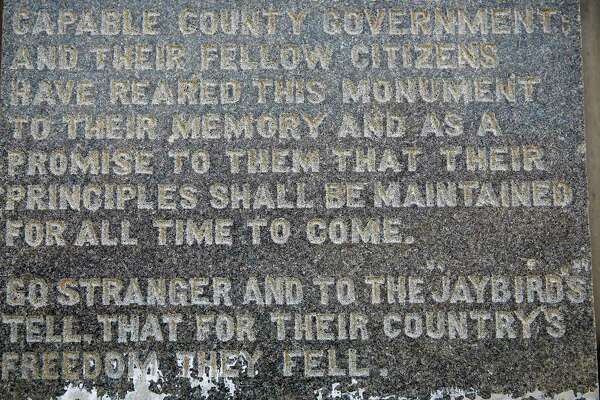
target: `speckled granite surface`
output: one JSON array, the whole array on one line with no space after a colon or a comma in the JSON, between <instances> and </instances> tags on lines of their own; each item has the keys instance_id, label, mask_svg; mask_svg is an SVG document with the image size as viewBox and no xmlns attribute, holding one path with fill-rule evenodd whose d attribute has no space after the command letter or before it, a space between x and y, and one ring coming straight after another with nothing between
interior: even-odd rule
<instances>
[{"instance_id":1,"label":"speckled granite surface","mask_svg":"<svg viewBox=\"0 0 600 400\"><path fill-rule=\"evenodd\" d=\"M0 211L2 350L0 397L20 399L222 399L235 399L566 398L598 398L586 199L579 11L577 1L288 1L266 2L107 1L4 2L0 126Z\"/></svg>"}]
</instances>

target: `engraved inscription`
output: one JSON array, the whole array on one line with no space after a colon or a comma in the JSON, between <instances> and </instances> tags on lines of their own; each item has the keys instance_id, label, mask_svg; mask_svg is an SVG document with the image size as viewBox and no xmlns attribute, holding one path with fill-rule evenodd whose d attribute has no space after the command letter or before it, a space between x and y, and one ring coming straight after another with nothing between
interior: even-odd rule
<instances>
[{"instance_id":1,"label":"engraved inscription","mask_svg":"<svg viewBox=\"0 0 600 400\"><path fill-rule=\"evenodd\" d=\"M21 399L164 398L314 399L502 398L597 398L584 161L578 1L302 1L298 2L143 0L92 2L72 0L58 2L4 1L0 128L0 246L4 255L0 277L0 397Z\"/></svg>"}]
</instances>

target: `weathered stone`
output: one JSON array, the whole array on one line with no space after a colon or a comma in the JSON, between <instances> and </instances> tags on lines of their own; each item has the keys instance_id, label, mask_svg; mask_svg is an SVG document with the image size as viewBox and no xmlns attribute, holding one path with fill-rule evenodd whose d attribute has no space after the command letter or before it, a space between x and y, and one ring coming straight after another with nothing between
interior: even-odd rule
<instances>
[{"instance_id":1,"label":"weathered stone","mask_svg":"<svg viewBox=\"0 0 600 400\"><path fill-rule=\"evenodd\" d=\"M584 154L579 6L577 1L506 1L306 2L127 1L5 2L3 18L0 193L2 262L2 348L0 397L21 399L170 398L308 399L493 398L598 398Z\"/></svg>"}]
</instances>

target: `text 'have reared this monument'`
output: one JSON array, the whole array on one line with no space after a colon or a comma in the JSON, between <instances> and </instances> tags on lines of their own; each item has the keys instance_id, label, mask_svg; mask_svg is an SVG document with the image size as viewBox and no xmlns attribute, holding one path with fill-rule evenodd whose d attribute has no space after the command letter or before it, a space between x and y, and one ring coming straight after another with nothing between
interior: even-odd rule
<instances>
[{"instance_id":1,"label":"text 'have reared this monument'","mask_svg":"<svg viewBox=\"0 0 600 400\"><path fill-rule=\"evenodd\" d=\"M21 400L324 399L598 399L586 189L579 2L575 0L236 1L130 0L61 1L5 0L3 14L0 132L0 398Z\"/></svg>"}]
</instances>

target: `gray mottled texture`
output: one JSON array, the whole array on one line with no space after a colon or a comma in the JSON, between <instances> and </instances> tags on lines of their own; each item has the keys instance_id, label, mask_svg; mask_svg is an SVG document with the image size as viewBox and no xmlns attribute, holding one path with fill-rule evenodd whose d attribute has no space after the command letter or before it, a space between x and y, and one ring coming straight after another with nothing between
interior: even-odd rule
<instances>
[{"instance_id":1,"label":"gray mottled texture","mask_svg":"<svg viewBox=\"0 0 600 400\"><path fill-rule=\"evenodd\" d=\"M160 361L160 379L149 386L123 378L111 379L103 373L96 379L23 379L19 367L0 382L0 398L49 399L69 393L67 398L88 398L92 392L112 398L230 398L248 399L377 398L503 397L598 397L584 153L579 7L578 0L334 1L263 1L100 1L4 1L3 22L0 134L2 224L1 305L3 315L42 316L77 315L81 332L91 335L91 343L28 343L21 323L17 343L10 342L10 324L1 325L2 353L47 352L156 352ZM536 33L501 35L326 35L319 24L324 11L423 7L432 13L436 5L473 11L480 7L555 9L570 22L568 31L560 31L562 22L553 19L554 34L541 33L540 16L536 14ZM104 306L98 289L95 307L58 305L55 285L62 278L138 278L142 283L149 278L190 278L194 277L223 277L231 280L232 306ZM469 78L485 77L506 79L512 75L541 78L531 102L447 102L344 103L341 94L342 79ZM61 184L146 184L149 201L156 201L156 184L191 185L198 189L198 204L191 209L139 210L132 201L122 210L29 210L20 202L13 211L4 202L11 186ZM168 141L173 113L328 113L318 138L278 139ZM462 200L455 207L403 206L408 183L416 182L425 194L425 182L476 182L544 182L568 183L573 199L564 206L466 206ZM9 152L104 149L151 150L155 155L153 175L46 176L9 175L6 168ZM494 43L497 48L499 65L493 68L440 69L436 68L356 69L349 60L350 48L363 42L369 46L386 42L399 45L425 43ZM98 11L106 9L131 9L137 27L143 8L160 12L160 36L15 35L12 21L18 10L45 11L56 17L59 9ZM231 71L215 68L199 71L200 44L207 43L264 44L272 48L288 43L303 44L328 43L336 50L329 69ZM244 87L240 103L225 105L112 105L108 99L111 79L175 82L179 79L239 80ZM213 9L276 10L304 9L308 13L303 34L293 36L289 23L281 23L276 35L180 35L176 15L187 6L196 11ZM215 183L261 185L305 183L309 197L315 199L315 208L241 210L211 208L209 186ZM544 169L529 171L447 171L439 148L450 146L508 147L535 145L544 148ZM178 42L188 51L183 71L95 71L90 47ZM286 340L278 340L270 315L276 312L295 314L317 313L360 314L368 317L369 336L364 340L295 340L290 328ZM92 115L140 113L158 116L156 141L66 139L62 116L75 113ZM403 238L400 243L310 244L303 228L312 218L376 218L398 218ZM321 156L320 173L231 174L224 160L227 148L319 149ZM178 377L177 351L262 351L255 377L192 381ZM159 342L118 343L116 323L112 340L104 342L98 315L140 316L144 321L147 314L181 313L178 342ZM13 80L28 79L34 88L43 80L91 80L95 85L95 107L10 104ZM158 246L153 219L183 219L232 218L233 245ZM423 151L416 171L376 172L337 171L331 151L337 148L398 152L414 145ZM300 356L291 378L282 373L283 350L336 350L341 368L348 369L345 353L351 348L358 352L359 367L369 366L369 377L334 376L305 377ZM256 104L252 81L260 78L317 80L327 83L326 101L319 104ZM326 208L323 201L326 182L365 182L365 199L372 199L374 181L401 183L400 206L376 208L371 200L363 207ZM337 136L343 113L359 117L372 109L406 115L406 135L399 138L341 138ZM195 314L253 315L256 319L255 341L195 341ZM5 240L7 220L65 221L68 227L65 246L7 246ZM10 69L18 49L71 44L81 50L77 70L43 71L29 70ZM266 276L296 278L303 286L303 301L296 305L245 305L241 302L250 276L262 283ZM138 246L74 246L74 237L83 220L120 222L129 220ZM373 304L366 276L386 278L413 277L422 291L406 304L387 304L386 287L382 286L382 304ZM26 283L40 278L50 285L50 301L43 307L9 305L7 283L16 278ZM264 230L261 245L253 245L245 221L256 218L285 218L292 222L292 235L286 244L273 244ZM168 150L205 149L214 161L208 174L172 174ZM13 118L46 115L57 120L56 133L46 140L14 139ZM420 137L422 123L430 112L443 120L445 113L455 113L463 119L464 133L456 137ZM351 279L356 287L356 301L344 305L336 301L334 285L330 287L331 304L322 306L314 278ZM521 285L526 296L511 295L504 300L486 284L481 304L469 277L496 280L506 276L511 292ZM467 320L465 338L444 325L445 335L437 340L433 328L427 336L424 316L439 316ZM467 284L470 300L436 302L433 294L446 282ZM494 111L502 130L502 136L477 136L481 115ZM396 322L412 316L421 320L424 330L417 339L410 336L411 327ZM485 333L478 335L474 311L489 313ZM529 334L525 335L517 315L536 315ZM552 279L561 281L563 290L557 302L551 300ZM397 337L384 334L384 320L394 317Z\"/></svg>"}]
</instances>

